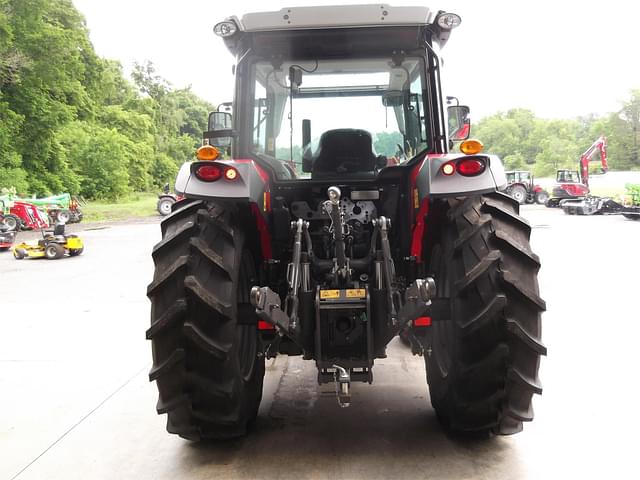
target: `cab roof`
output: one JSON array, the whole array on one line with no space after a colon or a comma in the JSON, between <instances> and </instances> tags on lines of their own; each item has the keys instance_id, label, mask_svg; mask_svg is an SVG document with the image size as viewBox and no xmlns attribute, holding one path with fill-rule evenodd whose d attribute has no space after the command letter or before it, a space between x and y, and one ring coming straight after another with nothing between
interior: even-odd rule
<instances>
[{"instance_id":1,"label":"cab roof","mask_svg":"<svg viewBox=\"0 0 640 480\"><path fill-rule=\"evenodd\" d=\"M296 7L284 8L278 11L268 12L261 12L245 14L241 19L233 18L241 31L251 32L285 30L367 27L426 25L432 23L436 13L426 7L418 6L391 6L387 4L368 4L366 5L349 5Z\"/></svg>"}]
</instances>

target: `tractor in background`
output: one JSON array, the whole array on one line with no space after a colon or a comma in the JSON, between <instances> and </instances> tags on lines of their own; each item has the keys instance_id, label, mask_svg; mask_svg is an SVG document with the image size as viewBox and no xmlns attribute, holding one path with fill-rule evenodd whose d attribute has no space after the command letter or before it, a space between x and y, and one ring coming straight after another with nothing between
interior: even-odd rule
<instances>
[{"instance_id":1,"label":"tractor in background","mask_svg":"<svg viewBox=\"0 0 640 480\"><path fill-rule=\"evenodd\" d=\"M544 205L550 196L540 185L534 184L534 175L529 171L506 171L507 185L505 192L521 204L527 203L528 204L535 203Z\"/></svg>"},{"instance_id":2,"label":"tractor in background","mask_svg":"<svg viewBox=\"0 0 640 480\"><path fill-rule=\"evenodd\" d=\"M50 225L48 217L45 212L41 210L35 205L31 203L12 199L10 196L4 195L0 197L0 222L10 231L18 231L22 229L29 230L46 228Z\"/></svg>"},{"instance_id":3,"label":"tractor in background","mask_svg":"<svg viewBox=\"0 0 640 480\"><path fill-rule=\"evenodd\" d=\"M158 213L163 216L169 215L171 213L173 204L180 200L184 197L171 192L169 183L166 183L163 188L163 194L158 195L157 208Z\"/></svg>"},{"instance_id":4,"label":"tractor in background","mask_svg":"<svg viewBox=\"0 0 640 480\"><path fill-rule=\"evenodd\" d=\"M0 223L0 251L5 251L11 248L15 240L16 232L8 229L5 225Z\"/></svg>"},{"instance_id":5,"label":"tractor in background","mask_svg":"<svg viewBox=\"0 0 640 480\"><path fill-rule=\"evenodd\" d=\"M49 219L49 223L53 225L58 222L69 223L78 223L83 219L83 214L80 208L81 199L68 193L50 196L41 198L24 198L14 197L13 200L18 201L27 202L46 210Z\"/></svg>"}]
</instances>

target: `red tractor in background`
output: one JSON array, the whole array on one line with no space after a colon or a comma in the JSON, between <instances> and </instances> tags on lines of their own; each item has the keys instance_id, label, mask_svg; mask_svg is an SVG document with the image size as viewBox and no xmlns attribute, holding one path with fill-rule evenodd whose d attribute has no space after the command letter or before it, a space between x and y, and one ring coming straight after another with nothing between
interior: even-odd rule
<instances>
[{"instance_id":1,"label":"red tractor in background","mask_svg":"<svg viewBox=\"0 0 640 480\"><path fill-rule=\"evenodd\" d=\"M602 135L581 155L579 162L579 171L562 169L557 171L556 185L554 185L551 196L546 203L546 207L559 207L561 200L574 200L583 198L589 195L589 163L593 158L597 151L600 153L601 166L601 173L606 173L608 170L606 137Z\"/></svg>"},{"instance_id":2,"label":"red tractor in background","mask_svg":"<svg viewBox=\"0 0 640 480\"><path fill-rule=\"evenodd\" d=\"M46 214L38 209L35 205L26 202L9 200L3 197L0 201L0 223L5 226L7 231L18 231L21 229L39 229L49 227L49 222Z\"/></svg>"},{"instance_id":3,"label":"red tractor in background","mask_svg":"<svg viewBox=\"0 0 640 480\"><path fill-rule=\"evenodd\" d=\"M508 183L505 192L521 204L528 203L526 204L536 203L544 205L549 197L548 193L539 185L535 185L533 175L528 171L505 171Z\"/></svg>"},{"instance_id":4,"label":"red tractor in background","mask_svg":"<svg viewBox=\"0 0 640 480\"><path fill-rule=\"evenodd\" d=\"M180 200L184 198L182 195L178 195L174 193L171 193L169 183L166 183L163 188L163 193L158 196L157 206L157 210L159 214L165 216L170 214L172 209L173 204Z\"/></svg>"}]
</instances>

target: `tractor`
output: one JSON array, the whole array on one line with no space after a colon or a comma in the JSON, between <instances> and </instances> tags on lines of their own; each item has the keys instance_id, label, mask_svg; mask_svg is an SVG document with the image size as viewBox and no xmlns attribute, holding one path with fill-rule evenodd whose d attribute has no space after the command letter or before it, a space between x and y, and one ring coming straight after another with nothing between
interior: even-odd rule
<instances>
[{"instance_id":1,"label":"tractor","mask_svg":"<svg viewBox=\"0 0 640 480\"><path fill-rule=\"evenodd\" d=\"M46 210L50 224L54 226L57 222L70 223L79 223L83 217L80 204L85 202L80 198L73 196L68 193L62 193L62 194L41 198L24 199L16 198L13 200L28 202L38 207Z\"/></svg>"},{"instance_id":2,"label":"tractor","mask_svg":"<svg viewBox=\"0 0 640 480\"><path fill-rule=\"evenodd\" d=\"M528 204L535 203L544 205L550 196L540 185L534 184L534 176L528 171L506 171L507 185L505 192L516 200L521 204L527 203Z\"/></svg>"},{"instance_id":3,"label":"tractor","mask_svg":"<svg viewBox=\"0 0 640 480\"><path fill-rule=\"evenodd\" d=\"M49 220L47 214L35 205L31 203L14 199L10 196L4 195L0 197L0 224L4 225L9 231L31 230L49 227Z\"/></svg>"},{"instance_id":4,"label":"tractor","mask_svg":"<svg viewBox=\"0 0 640 480\"><path fill-rule=\"evenodd\" d=\"M165 216L171 213L173 205L178 201L182 199L183 197L174 193L171 193L169 184L167 182L163 188L163 193L158 195L157 206L157 210L160 215Z\"/></svg>"},{"instance_id":5,"label":"tractor","mask_svg":"<svg viewBox=\"0 0 640 480\"><path fill-rule=\"evenodd\" d=\"M2 223L0 223L0 251L4 251L9 250L15 241L16 233L15 231L11 230L5 225Z\"/></svg>"},{"instance_id":6,"label":"tractor","mask_svg":"<svg viewBox=\"0 0 640 480\"><path fill-rule=\"evenodd\" d=\"M184 197L161 223L162 240L152 250L155 272L146 292L151 302L151 324L145 335L151 341L153 362L149 377L158 387L157 413L167 415L167 430L188 440L229 439L247 434L256 418L262 395L265 360L284 354L316 363L318 383L335 385L337 408L360 404L350 396L353 382L373 383L375 360L387 357L387 344L406 329L414 354L424 357L430 400L439 419L448 430L475 435L514 434L533 418L532 396L543 391L537 375L541 356L547 352L541 338L541 313L546 309L538 288L539 257L530 249L530 224L519 215L519 202L499 191L507 185L504 169L499 157L482 153L482 143L469 138L469 107L447 104L441 87L442 49L461 19L457 14L420 7L377 5L298 7L228 18L213 27L235 59L235 93L230 112L215 112L194 160L181 165L174 190ZM403 156L390 163L391 152L376 151L377 135L384 132L396 138ZM453 140L460 141L460 152L453 152Z\"/></svg>"}]
</instances>

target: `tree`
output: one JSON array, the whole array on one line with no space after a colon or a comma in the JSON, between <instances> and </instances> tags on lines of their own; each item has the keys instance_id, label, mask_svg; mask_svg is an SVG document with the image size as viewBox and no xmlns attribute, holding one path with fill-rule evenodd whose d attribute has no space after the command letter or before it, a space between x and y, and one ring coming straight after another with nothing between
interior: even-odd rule
<instances>
[{"instance_id":1,"label":"tree","mask_svg":"<svg viewBox=\"0 0 640 480\"><path fill-rule=\"evenodd\" d=\"M80 193L89 198L103 198L115 200L131 190L129 186L129 175L128 171L131 158L136 152L131 147L129 139L115 130L82 121L71 122L62 129L59 135L59 140L65 151L74 172L79 177Z\"/></svg>"},{"instance_id":2,"label":"tree","mask_svg":"<svg viewBox=\"0 0 640 480\"><path fill-rule=\"evenodd\" d=\"M402 135L398 132L380 132L375 135L374 142L374 148L377 154L389 157L395 156L399 150L397 145L403 145L404 141Z\"/></svg>"}]
</instances>

